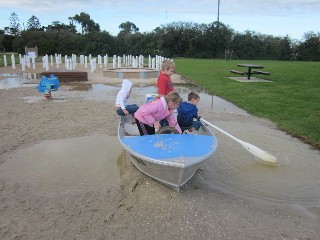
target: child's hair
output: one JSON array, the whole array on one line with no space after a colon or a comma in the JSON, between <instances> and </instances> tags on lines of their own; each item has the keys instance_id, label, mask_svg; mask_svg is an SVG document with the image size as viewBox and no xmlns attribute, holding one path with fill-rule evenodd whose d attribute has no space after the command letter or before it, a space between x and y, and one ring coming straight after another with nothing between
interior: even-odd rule
<instances>
[{"instance_id":1,"label":"child's hair","mask_svg":"<svg viewBox=\"0 0 320 240\"><path fill-rule=\"evenodd\" d=\"M188 95L188 101L190 101L194 99L195 100L201 97L196 93L194 92L190 92Z\"/></svg>"},{"instance_id":2,"label":"child's hair","mask_svg":"<svg viewBox=\"0 0 320 240\"><path fill-rule=\"evenodd\" d=\"M163 71L168 70L172 67L174 68L175 66L174 62L172 60L166 59L162 62L161 66L161 70Z\"/></svg>"},{"instance_id":3,"label":"child's hair","mask_svg":"<svg viewBox=\"0 0 320 240\"><path fill-rule=\"evenodd\" d=\"M167 102L171 101L175 103L179 103L179 104L183 102L183 100L180 96L178 92L174 91L172 91L168 93L166 97L165 95L165 97L167 101Z\"/></svg>"}]
</instances>

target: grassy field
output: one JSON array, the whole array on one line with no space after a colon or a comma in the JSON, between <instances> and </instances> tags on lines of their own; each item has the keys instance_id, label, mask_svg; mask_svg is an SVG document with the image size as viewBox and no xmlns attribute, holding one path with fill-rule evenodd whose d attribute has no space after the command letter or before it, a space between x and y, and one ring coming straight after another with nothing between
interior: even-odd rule
<instances>
[{"instance_id":1,"label":"grassy field","mask_svg":"<svg viewBox=\"0 0 320 240\"><path fill-rule=\"evenodd\" d=\"M248 61L244 60L234 61L193 59L179 58L174 60L176 64L176 72L206 89L210 92L225 99L246 110L253 115L269 119L277 124L278 128L283 130L320 150L320 62L293 62L258 60L252 60ZM246 70L235 66L239 63L249 63L263 65L265 71L273 73L269 76L263 75L257 75L257 77L274 81L271 83L247 83L231 80L226 77L231 76L241 76L230 73L229 70Z\"/></svg>"}]
</instances>

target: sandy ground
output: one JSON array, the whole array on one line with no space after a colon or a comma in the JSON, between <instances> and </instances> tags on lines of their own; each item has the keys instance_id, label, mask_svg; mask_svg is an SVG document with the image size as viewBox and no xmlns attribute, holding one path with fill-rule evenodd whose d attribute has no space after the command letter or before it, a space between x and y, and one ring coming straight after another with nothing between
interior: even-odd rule
<instances>
[{"instance_id":1,"label":"sandy ground","mask_svg":"<svg viewBox=\"0 0 320 240\"><path fill-rule=\"evenodd\" d=\"M18 176L0 176L0 239L267 239L315 239L320 239L320 218L306 216L295 211L272 204L244 200L234 196L205 186L195 187L202 175L197 175L193 180L193 185L187 185L178 193L145 176L124 159L125 170L122 174L119 187L98 187L93 185L78 189L74 188L64 191L42 192L35 188L18 180ZM93 101L76 95L61 104L44 100L30 104L24 99L35 95L34 88L23 87L0 90L0 170L10 163L15 152L46 140L56 140L98 134L116 136L116 131L118 118L113 109L114 101ZM120 83L120 79L108 79L102 76L102 69L94 73L89 73L89 83ZM214 117L223 121L223 116L215 116L211 113L203 112L204 116L210 120ZM0 73L20 72L9 67L2 67ZM173 75L173 83L184 81L177 75ZM233 121L242 121L242 116L234 117ZM251 118L266 125L263 120ZM149 79L151 85L156 79ZM45 114L40 109L46 109ZM142 80L134 79L137 83Z\"/></svg>"}]
</instances>

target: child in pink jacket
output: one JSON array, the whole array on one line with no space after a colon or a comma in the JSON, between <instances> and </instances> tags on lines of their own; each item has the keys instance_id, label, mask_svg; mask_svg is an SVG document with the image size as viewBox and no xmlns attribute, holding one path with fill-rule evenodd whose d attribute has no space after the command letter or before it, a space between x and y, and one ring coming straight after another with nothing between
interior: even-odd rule
<instances>
[{"instance_id":1,"label":"child in pink jacket","mask_svg":"<svg viewBox=\"0 0 320 240\"><path fill-rule=\"evenodd\" d=\"M168 120L169 125L175 128L179 133L183 133L182 132L178 124L175 116L173 110L178 109L179 105L183 100L182 99L177 92L172 91L166 96L159 96L152 101L145 104L140 107L135 113L135 117L137 126L139 130L141 136L146 135L151 135L155 134L155 129L161 128L160 127L159 121L165 118Z\"/></svg>"}]
</instances>

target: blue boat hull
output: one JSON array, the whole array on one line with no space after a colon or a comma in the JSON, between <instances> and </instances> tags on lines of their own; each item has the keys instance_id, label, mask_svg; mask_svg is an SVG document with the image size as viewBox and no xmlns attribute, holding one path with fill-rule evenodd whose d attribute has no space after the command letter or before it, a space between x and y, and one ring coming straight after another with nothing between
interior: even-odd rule
<instances>
[{"instance_id":1,"label":"blue boat hull","mask_svg":"<svg viewBox=\"0 0 320 240\"><path fill-rule=\"evenodd\" d=\"M180 187L184 185L187 181L191 179L202 163L210 157L215 151L217 147L217 140L216 138L209 129L202 125L199 131L194 134L161 134L142 136L128 136L126 129L126 121L122 120L119 125L118 130L118 137L120 142L124 148L129 154L132 162L140 171L153 178L178 191ZM131 128L135 126L131 124Z\"/></svg>"}]
</instances>

